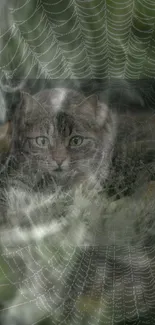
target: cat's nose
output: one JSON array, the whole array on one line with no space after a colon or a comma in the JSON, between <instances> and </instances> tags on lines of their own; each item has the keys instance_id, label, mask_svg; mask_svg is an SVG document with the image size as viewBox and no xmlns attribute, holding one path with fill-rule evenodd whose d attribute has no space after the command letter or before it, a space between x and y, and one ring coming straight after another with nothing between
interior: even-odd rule
<instances>
[{"instance_id":1,"label":"cat's nose","mask_svg":"<svg viewBox=\"0 0 155 325\"><path fill-rule=\"evenodd\" d=\"M58 162L57 160L56 163L58 166L59 167L61 167L63 163L64 160Z\"/></svg>"},{"instance_id":2,"label":"cat's nose","mask_svg":"<svg viewBox=\"0 0 155 325\"><path fill-rule=\"evenodd\" d=\"M60 159L56 159L54 160L57 168L61 168L62 167L65 160L64 158L58 158Z\"/></svg>"},{"instance_id":3,"label":"cat's nose","mask_svg":"<svg viewBox=\"0 0 155 325\"><path fill-rule=\"evenodd\" d=\"M58 168L62 167L63 163L64 165L67 157L66 156L66 152L63 147L61 148L60 146L59 151L58 153L58 150L53 150L52 153L52 158L54 162L54 163L56 166L56 168Z\"/></svg>"}]
</instances>

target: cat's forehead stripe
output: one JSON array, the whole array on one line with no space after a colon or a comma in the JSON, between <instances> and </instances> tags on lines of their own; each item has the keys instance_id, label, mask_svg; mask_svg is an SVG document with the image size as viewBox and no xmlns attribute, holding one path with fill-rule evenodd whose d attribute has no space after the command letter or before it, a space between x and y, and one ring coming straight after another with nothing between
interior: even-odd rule
<instances>
[{"instance_id":1,"label":"cat's forehead stripe","mask_svg":"<svg viewBox=\"0 0 155 325\"><path fill-rule=\"evenodd\" d=\"M66 97L66 90L62 89L59 91L58 92L55 97L51 99L51 103L53 107L52 107L54 112L57 113L62 109L63 103Z\"/></svg>"}]
</instances>

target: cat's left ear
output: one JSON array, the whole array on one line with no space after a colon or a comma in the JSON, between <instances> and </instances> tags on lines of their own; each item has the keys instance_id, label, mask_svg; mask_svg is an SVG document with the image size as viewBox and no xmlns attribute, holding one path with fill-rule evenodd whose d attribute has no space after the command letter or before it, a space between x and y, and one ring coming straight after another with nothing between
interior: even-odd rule
<instances>
[{"instance_id":1,"label":"cat's left ear","mask_svg":"<svg viewBox=\"0 0 155 325\"><path fill-rule=\"evenodd\" d=\"M88 100L89 100L89 104L90 102L92 109L93 107L93 113L94 113L97 124L101 127L104 123L107 117L108 113L108 106L104 103L100 102L98 96L95 94L94 94L90 96Z\"/></svg>"}]
</instances>

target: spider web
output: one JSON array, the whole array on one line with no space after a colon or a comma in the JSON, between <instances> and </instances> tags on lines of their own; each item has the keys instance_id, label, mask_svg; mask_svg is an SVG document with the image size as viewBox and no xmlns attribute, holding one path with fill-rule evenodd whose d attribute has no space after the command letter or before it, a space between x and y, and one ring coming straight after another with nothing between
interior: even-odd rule
<instances>
[{"instance_id":1,"label":"spider web","mask_svg":"<svg viewBox=\"0 0 155 325\"><path fill-rule=\"evenodd\" d=\"M2 1L1 6L1 26L0 45L1 56L0 63L1 73L13 78L17 77L25 79L30 78L41 78L56 79L77 78L81 79L86 78L90 79L117 78L137 79L154 77L155 61L154 57L155 43L155 31L154 27L155 9L155 5L154 1L138 0L115 1L109 0L90 0L84 1L78 0L54 1L56 2L38 0L34 1L27 0L25 1Z\"/></svg>"},{"instance_id":2,"label":"spider web","mask_svg":"<svg viewBox=\"0 0 155 325\"><path fill-rule=\"evenodd\" d=\"M28 324L37 323L51 316L51 324L119 324L133 321L133 325L141 321L154 324L155 310L154 306L155 290L154 275L155 271L154 232L154 222L150 223L152 215L154 215L154 189L151 194L144 189L138 196L116 201L106 201L102 193L100 200L95 201L93 197L92 205L87 196L82 199L79 192L74 202L68 204L70 209L65 217L73 224L71 231L66 234L51 223L51 216L54 216L54 210L50 209L54 201L58 206L61 214L60 204L61 200L67 201L67 197L53 198L46 200L46 197L38 198L38 203L30 193L23 195L21 191L15 192L15 199L11 201L9 223L8 228L1 228L1 281L2 287L1 298L10 301L10 289L15 299L11 301L13 308L9 305L1 311L11 311L10 323L16 317L22 320L27 319ZM78 239L79 233L83 233L85 224L83 220L83 215L88 218L90 224L93 219L92 230L95 245L86 247L75 245L81 242ZM96 228L98 212L102 211L104 223ZM16 222L23 222L23 218L16 219L17 214L23 215L24 210L27 218L21 225ZM137 226L132 221L136 218ZM83 221L79 228L79 220ZM17 224L21 227L16 229ZM102 238L99 245L99 238ZM56 209L58 219L58 213Z\"/></svg>"},{"instance_id":3,"label":"spider web","mask_svg":"<svg viewBox=\"0 0 155 325\"><path fill-rule=\"evenodd\" d=\"M18 78L24 80L33 78L56 79L79 79L82 84L82 79L109 79L113 78L130 79L154 78L155 70L155 58L154 54L155 48L155 2L146 0L104 1L90 0L84 1L80 0L38 1L1 1L0 59L1 81L4 77L8 84L12 84L12 80ZM141 316L145 315L144 324L154 324L155 314L155 291L154 276L155 272L154 249L152 245L138 247L127 245L120 251L120 247L117 243L118 235L113 231L109 231L107 238L107 244L102 247L92 247L88 250L68 246L66 251L68 259L59 246L57 254L44 245L49 254L48 261L55 260L54 265L61 262L65 270L58 277L60 284L66 285L66 293L68 300L62 303L67 305L63 320L52 319L51 324L88 324L93 325L100 324L112 324L132 320L137 324ZM14 253L8 259L2 250L0 267L1 271L1 300L10 299L10 292L14 295L17 289L21 290L22 302L19 307L24 306L28 315L31 306L30 293L30 288L35 288L35 283L40 282L43 289L48 276L49 266L38 258L39 250L36 245L36 255L33 259L31 253L32 246L25 243L24 247L18 247ZM38 308L38 321L52 313L51 308L51 294L45 302L46 316L40 316L42 307L41 301L42 297L35 296L31 297ZM27 256L27 260L33 262L29 271L27 282L24 277L25 268L24 264L25 256ZM154 91L151 84L146 95L152 104ZM43 270L45 282L41 279L40 274ZM21 283L25 285L26 291L22 292ZM59 301L60 292L54 292ZM37 272L32 269L37 263ZM63 275L70 274L70 280ZM2 99L1 107L6 106ZM127 236L128 232L123 229L123 233ZM51 288L51 283L48 287L45 291ZM55 273L59 273L58 268ZM136 286L132 285L136 281Z\"/></svg>"}]
</instances>

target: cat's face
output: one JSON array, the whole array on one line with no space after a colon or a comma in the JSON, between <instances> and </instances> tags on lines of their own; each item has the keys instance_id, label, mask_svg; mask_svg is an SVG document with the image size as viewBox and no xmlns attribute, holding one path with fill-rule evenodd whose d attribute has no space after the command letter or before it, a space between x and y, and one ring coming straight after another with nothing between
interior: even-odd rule
<instances>
[{"instance_id":1,"label":"cat's face","mask_svg":"<svg viewBox=\"0 0 155 325\"><path fill-rule=\"evenodd\" d=\"M102 109L98 107L97 98L93 96L87 99L82 94L66 89L55 89L51 90L46 90L39 93L34 96L26 95L21 112L23 115L17 127L19 128L18 139L16 139L17 147L16 147L18 159L26 173L37 175L38 180L42 176L47 179L53 178L59 184L63 184L79 177L83 178L91 174L96 172L103 158L103 154L105 141L105 134L109 129L105 127L107 122L109 124L107 107L103 104Z\"/></svg>"}]
</instances>

